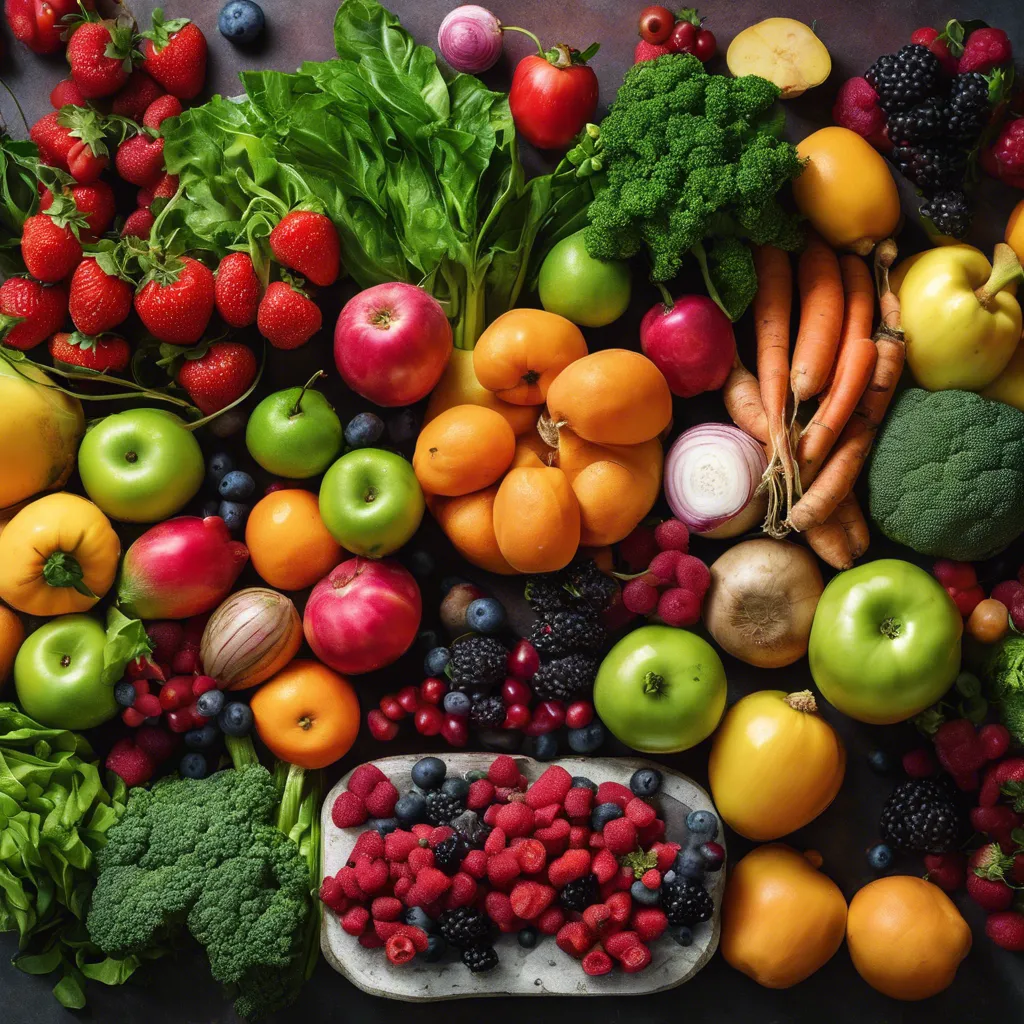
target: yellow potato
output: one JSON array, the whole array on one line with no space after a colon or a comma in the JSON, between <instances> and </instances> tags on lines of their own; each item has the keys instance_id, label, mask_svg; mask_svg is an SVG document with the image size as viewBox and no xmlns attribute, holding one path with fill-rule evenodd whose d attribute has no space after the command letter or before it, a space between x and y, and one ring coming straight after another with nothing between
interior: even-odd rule
<instances>
[{"instance_id":1,"label":"yellow potato","mask_svg":"<svg viewBox=\"0 0 1024 1024\"><path fill-rule=\"evenodd\" d=\"M821 84L828 78L831 70L831 59L827 49L810 27L801 22L787 18L777 17L764 20L740 32L729 45L726 57L728 67L733 76L758 75L772 82L781 89L781 99L792 99Z\"/></svg>"}]
</instances>

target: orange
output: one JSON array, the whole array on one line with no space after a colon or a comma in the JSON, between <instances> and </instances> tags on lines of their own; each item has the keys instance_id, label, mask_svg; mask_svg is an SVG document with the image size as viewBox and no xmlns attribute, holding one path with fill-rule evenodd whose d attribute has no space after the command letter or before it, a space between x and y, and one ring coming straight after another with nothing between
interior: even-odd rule
<instances>
[{"instance_id":1,"label":"orange","mask_svg":"<svg viewBox=\"0 0 1024 1024\"><path fill-rule=\"evenodd\" d=\"M296 659L255 692L250 703L259 737L277 758L307 769L323 768L333 763L346 754L354 742L360 726L360 709L355 690L346 679L317 661Z\"/></svg>"},{"instance_id":2,"label":"orange","mask_svg":"<svg viewBox=\"0 0 1024 1024\"><path fill-rule=\"evenodd\" d=\"M448 496L460 496L486 487L497 481L509 466L515 453L516 439L512 428L500 414L492 410L473 405L462 405L448 409L422 428L417 441L413 459L413 468L424 492Z\"/></svg>"},{"instance_id":3,"label":"orange","mask_svg":"<svg viewBox=\"0 0 1024 1024\"><path fill-rule=\"evenodd\" d=\"M1012 211L1007 223L1004 240L1014 251L1019 260L1024 264L1024 200L1021 200Z\"/></svg>"},{"instance_id":4,"label":"orange","mask_svg":"<svg viewBox=\"0 0 1024 1024\"><path fill-rule=\"evenodd\" d=\"M852 961L860 976L875 989L892 998L909 1001L925 999L946 989L953 982L958 966L971 949L971 931L951 899L935 885L915 876L887 876L868 884L857 892L850 903L847 921L847 942Z\"/></svg>"},{"instance_id":5,"label":"orange","mask_svg":"<svg viewBox=\"0 0 1024 1024\"><path fill-rule=\"evenodd\" d=\"M4 684L9 676L18 650L25 637L25 631L20 619L12 610L0 604L0 687Z\"/></svg>"},{"instance_id":6,"label":"orange","mask_svg":"<svg viewBox=\"0 0 1024 1024\"><path fill-rule=\"evenodd\" d=\"M271 492L254 505L250 513L245 532L245 540L253 567L269 585L280 590L293 591L310 587L326 575L346 557L345 552L328 531L321 518L317 496L303 489L287 489Z\"/></svg>"}]
</instances>

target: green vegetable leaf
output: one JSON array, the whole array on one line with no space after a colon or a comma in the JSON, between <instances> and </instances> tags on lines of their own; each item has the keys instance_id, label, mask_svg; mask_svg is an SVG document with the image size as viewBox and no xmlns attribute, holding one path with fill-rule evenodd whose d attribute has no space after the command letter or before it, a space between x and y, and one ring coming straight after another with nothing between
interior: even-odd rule
<instances>
[{"instance_id":1,"label":"green vegetable leaf","mask_svg":"<svg viewBox=\"0 0 1024 1024\"><path fill-rule=\"evenodd\" d=\"M47 557L44 563L42 572L45 582L50 586L58 588L70 587L79 593L89 598L97 598L84 581L84 572L79 562L73 555L57 550Z\"/></svg>"},{"instance_id":2,"label":"green vegetable leaf","mask_svg":"<svg viewBox=\"0 0 1024 1024\"><path fill-rule=\"evenodd\" d=\"M639 880L647 871L657 867L657 854L653 850L645 852L639 849L620 858L620 864L633 870L635 878Z\"/></svg>"},{"instance_id":3,"label":"green vegetable leaf","mask_svg":"<svg viewBox=\"0 0 1024 1024\"><path fill-rule=\"evenodd\" d=\"M1016 781L1012 781L1001 785L1001 793L1010 798L1014 811L1018 813L1024 812L1024 782ZM1024 830L1021 830L1023 835Z\"/></svg>"},{"instance_id":4,"label":"green vegetable leaf","mask_svg":"<svg viewBox=\"0 0 1024 1024\"><path fill-rule=\"evenodd\" d=\"M83 1009L86 1005L85 994L80 980L75 971L69 970L62 979L53 987L53 995L61 1005L68 1009Z\"/></svg>"},{"instance_id":5,"label":"green vegetable leaf","mask_svg":"<svg viewBox=\"0 0 1024 1024\"><path fill-rule=\"evenodd\" d=\"M152 652L153 648L141 620L129 618L112 606L108 611L107 618L106 641L101 678L106 685L113 685L121 679L128 664L140 657L148 657Z\"/></svg>"},{"instance_id":6,"label":"green vegetable leaf","mask_svg":"<svg viewBox=\"0 0 1024 1024\"><path fill-rule=\"evenodd\" d=\"M25 973L37 975L49 974L60 966L63 958L59 945L54 945L45 952L33 955L29 954L17 956L13 959L13 965Z\"/></svg>"}]
</instances>

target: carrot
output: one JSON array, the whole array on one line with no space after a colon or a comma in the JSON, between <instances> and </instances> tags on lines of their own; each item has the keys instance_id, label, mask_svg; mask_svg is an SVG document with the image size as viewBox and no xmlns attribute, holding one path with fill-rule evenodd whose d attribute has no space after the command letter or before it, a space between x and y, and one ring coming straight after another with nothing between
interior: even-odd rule
<instances>
[{"instance_id":1,"label":"carrot","mask_svg":"<svg viewBox=\"0 0 1024 1024\"><path fill-rule=\"evenodd\" d=\"M736 426L763 443L768 441L768 430L767 419L757 379L744 365L737 355L722 390L725 407Z\"/></svg>"},{"instance_id":2,"label":"carrot","mask_svg":"<svg viewBox=\"0 0 1024 1024\"><path fill-rule=\"evenodd\" d=\"M834 382L821 403L814 417L802 433L797 444L796 457L802 487L807 488L813 481L857 405L872 376L877 356L876 343L867 337L849 340L842 346L836 369Z\"/></svg>"},{"instance_id":3,"label":"carrot","mask_svg":"<svg viewBox=\"0 0 1024 1024\"><path fill-rule=\"evenodd\" d=\"M801 303L800 322L792 358L791 385L796 402L805 401L822 390L834 362L841 335L844 312L844 290L839 261L832 249L817 234L811 233L806 247L799 257L797 277ZM870 335L870 327L863 335Z\"/></svg>"},{"instance_id":4,"label":"carrot","mask_svg":"<svg viewBox=\"0 0 1024 1024\"><path fill-rule=\"evenodd\" d=\"M827 391L831 388L835 373L844 350L851 340L871 337L874 314L874 289L871 272L861 258L852 254L844 254L839 260L844 290L844 310L842 327L835 362L831 368L823 390Z\"/></svg>"},{"instance_id":5,"label":"carrot","mask_svg":"<svg viewBox=\"0 0 1024 1024\"><path fill-rule=\"evenodd\" d=\"M870 531L864 515L856 496L851 491L833 514L841 524L848 538L852 555L854 559L858 558L866 552L870 543Z\"/></svg>"},{"instance_id":6,"label":"carrot","mask_svg":"<svg viewBox=\"0 0 1024 1024\"><path fill-rule=\"evenodd\" d=\"M867 524L856 498L851 492L821 526L812 527L806 534L807 542L823 561L837 569L850 569L857 558L867 550L870 538Z\"/></svg>"}]
</instances>

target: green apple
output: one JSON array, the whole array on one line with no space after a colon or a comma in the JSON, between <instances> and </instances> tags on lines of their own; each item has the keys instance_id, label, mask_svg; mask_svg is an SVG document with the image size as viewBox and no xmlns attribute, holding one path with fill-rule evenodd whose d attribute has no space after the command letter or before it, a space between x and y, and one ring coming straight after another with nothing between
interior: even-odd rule
<instances>
[{"instance_id":1,"label":"green apple","mask_svg":"<svg viewBox=\"0 0 1024 1024\"><path fill-rule=\"evenodd\" d=\"M78 459L82 483L90 499L108 516L126 522L155 523L174 515L194 497L204 480L204 459L198 442L179 417L160 409L140 408L109 415L89 429L80 447Z\"/></svg>"},{"instance_id":2,"label":"green apple","mask_svg":"<svg viewBox=\"0 0 1024 1024\"><path fill-rule=\"evenodd\" d=\"M410 463L397 453L379 449L367 448L351 451L336 461L324 475L319 494L319 510L327 529L342 546L354 554L372 557L383 557L404 545L418 529L424 513L425 505L423 494Z\"/></svg>"},{"instance_id":3,"label":"green apple","mask_svg":"<svg viewBox=\"0 0 1024 1024\"><path fill-rule=\"evenodd\" d=\"M47 727L74 730L92 728L114 717L119 709L114 697L113 687L102 681L106 635L103 626L95 619L83 614L70 614L53 619L28 636L18 651L13 672L18 701L28 715Z\"/></svg>"},{"instance_id":4,"label":"green apple","mask_svg":"<svg viewBox=\"0 0 1024 1024\"><path fill-rule=\"evenodd\" d=\"M562 316L581 326L603 327L617 320L628 309L631 293L631 274L627 262L613 260L603 261L589 255L584 242L584 230L580 229L553 245L542 263L538 279L538 294L544 309Z\"/></svg>"},{"instance_id":5,"label":"green apple","mask_svg":"<svg viewBox=\"0 0 1024 1024\"><path fill-rule=\"evenodd\" d=\"M617 643L603 660L596 677L593 694L595 709L603 722L619 740L636 750L651 753L670 753L689 749L708 737L717 726L725 710L726 698L726 679L723 664L714 649L701 637L682 629L661 625L650 625L634 630Z\"/></svg>"},{"instance_id":6,"label":"green apple","mask_svg":"<svg viewBox=\"0 0 1024 1024\"><path fill-rule=\"evenodd\" d=\"M320 393L309 388L323 372L319 371L306 385L276 392L263 399L250 415L246 431L246 447L260 466L274 475L294 479L306 479L320 474L331 464L342 448L343 430L340 419L326 398Z\"/></svg>"}]
</instances>

